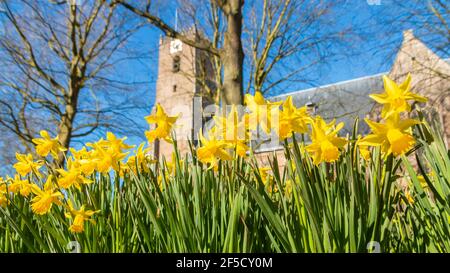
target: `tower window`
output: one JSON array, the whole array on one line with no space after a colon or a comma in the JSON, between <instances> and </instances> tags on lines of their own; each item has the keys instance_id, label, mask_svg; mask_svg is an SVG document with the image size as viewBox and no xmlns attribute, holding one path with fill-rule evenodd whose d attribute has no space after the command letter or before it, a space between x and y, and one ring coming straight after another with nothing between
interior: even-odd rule
<instances>
[{"instance_id":1,"label":"tower window","mask_svg":"<svg viewBox=\"0 0 450 273\"><path fill-rule=\"evenodd\" d=\"M173 57L172 70L173 73L179 72L180 70L180 57L177 55Z\"/></svg>"},{"instance_id":2,"label":"tower window","mask_svg":"<svg viewBox=\"0 0 450 273\"><path fill-rule=\"evenodd\" d=\"M177 85L173 85L173 89L172 87L174 94L177 90Z\"/></svg>"}]
</instances>

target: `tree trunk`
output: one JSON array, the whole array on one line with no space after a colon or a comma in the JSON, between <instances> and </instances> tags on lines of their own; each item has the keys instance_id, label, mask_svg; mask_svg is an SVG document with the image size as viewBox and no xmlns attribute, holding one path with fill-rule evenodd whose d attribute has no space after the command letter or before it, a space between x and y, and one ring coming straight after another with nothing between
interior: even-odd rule
<instances>
[{"instance_id":1,"label":"tree trunk","mask_svg":"<svg viewBox=\"0 0 450 273\"><path fill-rule=\"evenodd\" d=\"M71 104L66 105L66 111L64 115L61 119L58 130L58 134L59 140L62 146L67 149L70 147L71 137L72 137L73 123L75 117L76 111L76 103L74 107L73 103L72 102ZM67 151L66 152L62 152L60 153L56 162L59 167L63 167L65 159L65 155Z\"/></svg>"},{"instance_id":2,"label":"tree trunk","mask_svg":"<svg viewBox=\"0 0 450 273\"><path fill-rule=\"evenodd\" d=\"M224 38L223 50L221 53L224 69L224 96L226 104L233 104L235 105L242 104L243 100L243 62L244 56L241 39L242 29L242 12L243 0L229 0L226 6L223 7L223 11L227 18L227 29Z\"/></svg>"}]
</instances>

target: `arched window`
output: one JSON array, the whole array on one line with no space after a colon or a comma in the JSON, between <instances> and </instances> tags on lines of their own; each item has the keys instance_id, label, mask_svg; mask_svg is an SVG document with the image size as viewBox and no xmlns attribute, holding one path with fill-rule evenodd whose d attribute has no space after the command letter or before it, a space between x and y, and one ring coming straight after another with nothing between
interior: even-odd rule
<instances>
[{"instance_id":1,"label":"arched window","mask_svg":"<svg viewBox=\"0 0 450 273\"><path fill-rule=\"evenodd\" d=\"M173 57L172 70L173 73L176 73L180 71L180 57L177 55Z\"/></svg>"}]
</instances>

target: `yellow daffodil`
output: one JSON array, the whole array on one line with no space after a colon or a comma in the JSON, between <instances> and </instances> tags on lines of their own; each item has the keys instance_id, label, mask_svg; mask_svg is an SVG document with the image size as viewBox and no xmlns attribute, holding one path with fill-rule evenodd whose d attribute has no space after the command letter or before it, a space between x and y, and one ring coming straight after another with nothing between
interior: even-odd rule
<instances>
[{"instance_id":1,"label":"yellow daffodil","mask_svg":"<svg viewBox=\"0 0 450 273\"><path fill-rule=\"evenodd\" d=\"M358 135L358 138L356 142L357 147L359 151L360 155L364 160L369 161L371 157L371 154L369 150L369 146L367 145L361 145L361 141L362 139L361 135Z\"/></svg>"},{"instance_id":2,"label":"yellow daffodil","mask_svg":"<svg viewBox=\"0 0 450 273\"><path fill-rule=\"evenodd\" d=\"M156 163L156 160L152 160L150 156L150 148L144 148L145 143L141 143L138 148L135 152L135 154L128 157L127 161L124 165L121 170L123 175L124 172L131 171L135 174L137 174L136 166L140 167L140 171L147 173L149 172L149 168L148 164L155 163Z\"/></svg>"},{"instance_id":3,"label":"yellow daffodil","mask_svg":"<svg viewBox=\"0 0 450 273\"><path fill-rule=\"evenodd\" d=\"M418 175L417 178L422 188L424 189L428 188L428 185L423 175Z\"/></svg>"},{"instance_id":4,"label":"yellow daffodil","mask_svg":"<svg viewBox=\"0 0 450 273\"><path fill-rule=\"evenodd\" d=\"M101 139L101 140L97 142L97 146L98 145L105 149L110 149L112 153L122 153L129 149L133 148L135 146L125 144L126 137L122 138L118 138L111 132L107 132L107 136L106 140Z\"/></svg>"},{"instance_id":5,"label":"yellow daffodil","mask_svg":"<svg viewBox=\"0 0 450 273\"><path fill-rule=\"evenodd\" d=\"M62 152L66 151L67 149L62 146L59 141L57 135L56 137L52 139L46 130L42 130L41 129L40 134L42 138L36 138L32 139L32 143L36 144L36 153L41 156L45 157L50 153L55 158L57 158L59 153Z\"/></svg>"},{"instance_id":6,"label":"yellow daffodil","mask_svg":"<svg viewBox=\"0 0 450 273\"><path fill-rule=\"evenodd\" d=\"M372 132L361 140L359 144L361 145L376 146L381 146L382 151L386 156L394 153L394 156L398 156L404 154L412 148L415 143L415 138L411 135L409 127L420 123L419 121L412 119L400 119L400 114L396 113L389 116L385 121L385 123L379 123L366 119L366 122L369 126Z\"/></svg>"},{"instance_id":7,"label":"yellow daffodil","mask_svg":"<svg viewBox=\"0 0 450 273\"><path fill-rule=\"evenodd\" d=\"M57 169L58 172L61 176L57 179L58 185L62 188L67 189L71 187L71 186L75 186L78 189L80 189L82 184L88 184L93 183L93 181L85 177L82 172L70 158L67 163L67 170L61 169Z\"/></svg>"},{"instance_id":8,"label":"yellow daffodil","mask_svg":"<svg viewBox=\"0 0 450 273\"><path fill-rule=\"evenodd\" d=\"M292 195L293 188L293 184L292 180L288 179L287 179L285 183L285 195L289 197L290 196Z\"/></svg>"},{"instance_id":9,"label":"yellow daffodil","mask_svg":"<svg viewBox=\"0 0 450 273\"><path fill-rule=\"evenodd\" d=\"M337 137L338 132L343 128L344 124L340 123L334 127L335 121L333 121L328 124L320 117L316 117L311 124L312 128L312 132L311 137L312 143L306 147L307 151L312 154L313 162L317 165L323 162L332 162L336 161L339 157L339 148L341 148L348 142L343 138Z\"/></svg>"},{"instance_id":10,"label":"yellow daffodil","mask_svg":"<svg viewBox=\"0 0 450 273\"><path fill-rule=\"evenodd\" d=\"M407 200L410 205L413 205L415 203L414 199L411 194L409 189L407 190L405 190L404 193Z\"/></svg>"},{"instance_id":11,"label":"yellow daffodil","mask_svg":"<svg viewBox=\"0 0 450 273\"><path fill-rule=\"evenodd\" d=\"M30 195L32 187L32 184L27 180L22 180L19 175L15 175L14 179L10 178L11 184L8 185L8 191L13 193L17 193L19 192L22 196L26 197Z\"/></svg>"},{"instance_id":12,"label":"yellow daffodil","mask_svg":"<svg viewBox=\"0 0 450 273\"><path fill-rule=\"evenodd\" d=\"M8 194L7 190L7 186L2 177L0 177L0 207L5 207L9 204L9 200L7 194Z\"/></svg>"},{"instance_id":13,"label":"yellow daffodil","mask_svg":"<svg viewBox=\"0 0 450 273\"><path fill-rule=\"evenodd\" d=\"M90 219L94 214L99 212L99 210L95 211L89 210L85 210L85 206L84 205L78 210L74 209L72 203L69 199L68 201L68 208L69 212L65 213L66 218L71 219L74 217L72 225L69 227L69 231L73 233L80 233L84 231L84 222L87 221L91 222L93 225L96 222L92 219Z\"/></svg>"},{"instance_id":14,"label":"yellow daffodil","mask_svg":"<svg viewBox=\"0 0 450 273\"><path fill-rule=\"evenodd\" d=\"M34 162L33 160L33 156L30 154L22 154L16 153L16 157L18 161L17 163L13 165L13 166L17 172L18 173L22 176L26 176L27 174L32 173L32 172L38 176L40 176L40 174L38 170L42 167L43 163L40 161Z\"/></svg>"},{"instance_id":15,"label":"yellow daffodil","mask_svg":"<svg viewBox=\"0 0 450 273\"><path fill-rule=\"evenodd\" d=\"M200 141L202 145L197 151L198 159L202 162L206 164L210 164L210 168L216 168L218 160L232 160L232 156L225 150L231 146L223 140L216 139L215 134L212 130L209 135L209 140L204 137L202 133L200 133Z\"/></svg>"},{"instance_id":16,"label":"yellow daffodil","mask_svg":"<svg viewBox=\"0 0 450 273\"><path fill-rule=\"evenodd\" d=\"M405 81L398 86L394 81L390 79L385 75L383 77L385 93L379 94L371 94L370 97L379 103L384 105L382 112L382 117L385 118L389 117L392 113L398 113L406 111L411 111L411 107L408 102L410 100L421 102L426 102L427 99L414 93L410 92L411 84L411 77L409 73Z\"/></svg>"},{"instance_id":17,"label":"yellow daffodil","mask_svg":"<svg viewBox=\"0 0 450 273\"><path fill-rule=\"evenodd\" d=\"M246 144L249 138L248 131L248 127L245 119L239 120L239 115L235 106L232 106L231 110L227 117L217 116L214 117L215 123L215 132L218 138L222 139L236 149L236 154L241 157L245 157L247 152L249 148Z\"/></svg>"},{"instance_id":18,"label":"yellow daffodil","mask_svg":"<svg viewBox=\"0 0 450 273\"><path fill-rule=\"evenodd\" d=\"M276 192L278 191L278 187L275 184L273 176L271 173L271 168L269 167L259 167L258 170L258 172L265 187L265 188L269 193Z\"/></svg>"},{"instance_id":19,"label":"yellow daffodil","mask_svg":"<svg viewBox=\"0 0 450 273\"><path fill-rule=\"evenodd\" d=\"M32 186L32 191L36 196L32 200L31 208L34 213L39 215L43 215L50 211L52 204L61 205L60 197L61 198L63 197L62 193L57 190L54 186L52 182L53 177L50 175L44 185L44 188L42 189L34 183Z\"/></svg>"},{"instance_id":20,"label":"yellow daffodil","mask_svg":"<svg viewBox=\"0 0 450 273\"><path fill-rule=\"evenodd\" d=\"M111 168L116 171L120 171L120 161L124 159L127 155L127 153L122 153L117 151L117 149L110 147L101 145L97 143L91 144L94 148L93 157L96 164L96 169L98 172L105 173L110 172Z\"/></svg>"},{"instance_id":21,"label":"yellow daffodil","mask_svg":"<svg viewBox=\"0 0 450 273\"><path fill-rule=\"evenodd\" d=\"M249 125L251 130L256 130L258 124L268 135L271 131L272 127L272 113L275 113L275 116L280 114L277 113L278 109L282 102L270 102L266 100L260 92L256 92L254 96L247 94L245 96L245 102L247 106L251 112L249 115L250 123Z\"/></svg>"},{"instance_id":22,"label":"yellow daffodil","mask_svg":"<svg viewBox=\"0 0 450 273\"><path fill-rule=\"evenodd\" d=\"M81 150L77 151L71 147L70 151L73 159L74 164L78 166L78 167L84 175L88 176L92 174L95 170L96 169L97 161L94 156L94 150L89 151L88 152L84 146Z\"/></svg>"},{"instance_id":23,"label":"yellow daffodil","mask_svg":"<svg viewBox=\"0 0 450 273\"><path fill-rule=\"evenodd\" d=\"M152 130L144 132L149 142L153 142L157 139L163 139L172 144L172 141L170 135L172 129L175 123L179 116L168 116L160 104L156 104L156 112L152 115L145 117L146 121L150 124L156 124L156 128Z\"/></svg>"},{"instance_id":24,"label":"yellow daffodil","mask_svg":"<svg viewBox=\"0 0 450 273\"><path fill-rule=\"evenodd\" d=\"M283 108L280 114L280 118L278 134L281 141L292 136L292 133L307 133L308 131L307 123L309 122L310 118L307 112L307 107L296 108L292 102L292 98L293 97L289 96L283 104Z\"/></svg>"},{"instance_id":25,"label":"yellow daffodil","mask_svg":"<svg viewBox=\"0 0 450 273\"><path fill-rule=\"evenodd\" d=\"M169 180L171 176L172 178L175 174L177 163L177 159L175 153L176 152L173 152L171 157L171 161L165 161L165 164L166 168L161 168L160 174L158 175L157 179L158 185L161 191L164 189L163 186L163 177L166 184ZM179 160L179 164L181 167L184 163L184 160Z\"/></svg>"}]
</instances>

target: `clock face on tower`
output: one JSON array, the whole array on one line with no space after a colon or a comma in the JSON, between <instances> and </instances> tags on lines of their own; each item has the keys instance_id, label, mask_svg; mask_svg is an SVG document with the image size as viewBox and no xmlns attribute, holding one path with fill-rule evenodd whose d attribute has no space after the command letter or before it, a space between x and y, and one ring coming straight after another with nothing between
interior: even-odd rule
<instances>
[{"instance_id":1,"label":"clock face on tower","mask_svg":"<svg viewBox=\"0 0 450 273\"><path fill-rule=\"evenodd\" d=\"M172 40L170 44L170 54L174 54L182 50L182 42L180 40L176 39L174 40Z\"/></svg>"}]
</instances>

